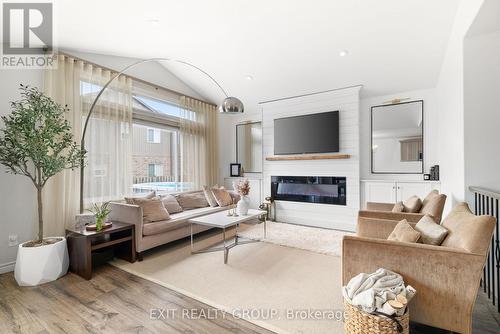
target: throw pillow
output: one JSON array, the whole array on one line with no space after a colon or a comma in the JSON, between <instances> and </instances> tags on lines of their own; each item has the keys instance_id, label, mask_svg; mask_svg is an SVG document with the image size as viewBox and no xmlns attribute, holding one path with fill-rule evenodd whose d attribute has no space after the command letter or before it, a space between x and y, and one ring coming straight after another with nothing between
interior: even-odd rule
<instances>
[{"instance_id":1,"label":"throw pillow","mask_svg":"<svg viewBox=\"0 0 500 334\"><path fill-rule=\"evenodd\" d=\"M399 213L404 211L404 206L402 201L398 202L397 202L394 206L392 210L392 212L394 212Z\"/></svg>"},{"instance_id":2,"label":"throw pillow","mask_svg":"<svg viewBox=\"0 0 500 334\"><path fill-rule=\"evenodd\" d=\"M177 200L173 195L168 194L166 195L161 195L160 198L162 202L169 214L171 214L178 213L183 211L182 207L179 204Z\"/></svg>"},{"instance_id":3,"label":"throw pillow","mask_svg":"<svg viewBox=\"0 0 500 334\"><path fill-rule=\"evenodd\" d=\"M422 205L422 203L421 199L417 196L413 196L409 198L404 202L403 201L404 208L404 212L413 213L418 213Z\"/></svg>"},{"instance_id":4,"label":"throw pillow","mask_svg":"<svg viewBox=\"0 0 500 334\"><path fill-rule=\"evenodd\" d=\"M231 205L233 201L231 196L228 191L223 188L215 189L217 188L212 188L212 192L219 206L223 207Z\"/></svg>"},{"instance_id":5,"label":"throw pillow","mask_svg":"<svg viewBox=\"0 0 500 334\"><path fill-rule=\"evenodd\" d=\"M211 189L207 186L203 186L203 192L205 196L207 201L211 207L215 207L219 205L218 204L213 194ZM216 185L215 188L218 188Z\"/></svg>"},{"instance_id":6,"label":"throw pillow","mask_svg":"<svg viewBox=\"0 0 500 334\"><path fill-rule=\"evenodd\" d=\"M423 201L422 207L419 212L425 215L429 215L434 218L435 222L439 224L441 221L444 206L446 199L446 195L442 194L439 194L437 190L433 190L433 191L429 193Z\"/></svg>"},{"instance_id":7,"label":"throw pillow","mask_svg":"<svg viewBox=\"0 0 500 334\"><path fill-rule=\"evenodd\" d=\"M434 221L431 216L427 215L421 218L417 224L416 223L415 230L421 234L421 238L420 241L425 244L436 245L440 245L448 233L448 230Z\"/></svg>"},{"instance_id":8,"label":"throw pillow","mask_svg":"<svg viewBox=\"0 0 500 334\"><path fill-rule=\"evenodd\" d=\"M143 211L143 219L144 223L167 220L170 219L170 216L164 205L160 199L156 198L151 199L141 198L134 198L132 203L141 207Z\"/></svg>"},{"instance_id":9,"label":"throw pillow","mask_svg":"<svg viewBox=\"0 0 500 334\"><path fill-rule=\"evenodd\" d=\"M133 204L134 199L151 199L155 197L156 197L156 193L157 192L153 191L144 196L130 197L124 197L126 204Z\"/></svg>"},{"instance_id":10,"label":"throw pillow","mask_svg":"<svg viewBox=\"0 0 500 334\"><path fill-rule=\"evenodd\" d=\"M175 196L178 202L183 209L183 210L187 210L199 208L208 207L209 205L203 191L196 191L198 192L186 193L182 193Z\"/></svg>"},{"instance_id":11,"label":"throw pillow","mask_svg":"<svg viewBox=\"0 0 500 334\"><path fill-rule=\"evenodd\" d=\"M420 233L414 230L412 226L408 223L406 219L402 219L396 226L389 236L388 240L404 242L412 243L416 243L420 237Z\"/></svg>"}]
</instances>

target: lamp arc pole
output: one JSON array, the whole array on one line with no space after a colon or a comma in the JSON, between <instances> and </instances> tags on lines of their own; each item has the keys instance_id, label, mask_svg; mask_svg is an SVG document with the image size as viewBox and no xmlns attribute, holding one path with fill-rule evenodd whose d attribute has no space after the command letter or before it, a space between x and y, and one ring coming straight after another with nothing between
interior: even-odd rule
<instances>
[{"instance_id":1,"label":"lamp arc pole","mask_svg":"<svg viewBox=\"0 0 500 334\"><path fill-rule=\"evenodd\" d=\"M209 78L213 82L215 83L225 96L225 98L219 108L221 113L243 113L244 108L242 102L238 99L234 97L230 97L220 84L207 72L197 66L185 61L171 58L150 58L137 61L125 67L120 71L114 74L101 89L96 96L91 105L85 121L82 133L80 149L85 152L85 137L89 121L92 114L98 101L108 86L118 77L126 72L130 69L144 63L166 61L174 62L186 65L199 71ZM84 213L84 200L83 202L84 182L85 158L82 156L80 170L80 188L79 209L80 213Z\"/></svg>"}]
</instances>

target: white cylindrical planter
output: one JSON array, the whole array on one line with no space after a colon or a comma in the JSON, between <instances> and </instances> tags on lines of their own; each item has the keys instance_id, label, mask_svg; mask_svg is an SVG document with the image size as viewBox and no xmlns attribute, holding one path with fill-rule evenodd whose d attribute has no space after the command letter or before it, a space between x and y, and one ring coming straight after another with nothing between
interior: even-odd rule
<instances>
[{"instance_id":1,"label":"white cylindrical planter","mask_svg":"<svg viewBox=\"0 0 500 334\"><path fill-rule=\"evenodd\" d=\"M69 266L69 259L66 239L63 237L56 237L63 239L52 244L35 247L23 247L24 243L19 245L15 267L15 279L20 286L33 286L53 281L66 274Z\"/></svg>"}]
</instances>

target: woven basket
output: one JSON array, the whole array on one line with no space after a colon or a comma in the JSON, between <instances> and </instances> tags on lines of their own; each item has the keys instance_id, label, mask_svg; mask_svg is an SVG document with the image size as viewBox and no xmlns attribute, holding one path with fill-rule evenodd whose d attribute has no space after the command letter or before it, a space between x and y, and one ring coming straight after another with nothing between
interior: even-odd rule
<instances>
[{"instance_id":1,"label":"woven basket","mask_svg":"<svg viewBox=\"0 0 500 334\"><path fill-rule=\"evenodd\" d=\"M364 312L345 301L344 302L346 316L344 328L345 328L345 334L409 334L409 315L408 308L404 315L398 317L390 318L371 314ZM401 326L399 332L398 330L397 321Z\"/></svg>"}]
</instances>

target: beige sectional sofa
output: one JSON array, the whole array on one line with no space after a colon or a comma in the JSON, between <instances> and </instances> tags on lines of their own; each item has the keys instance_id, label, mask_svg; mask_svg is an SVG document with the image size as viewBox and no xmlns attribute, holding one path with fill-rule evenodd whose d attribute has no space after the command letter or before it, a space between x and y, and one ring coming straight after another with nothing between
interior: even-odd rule
<instances>
[{"instance_id":1,"label":"beige sectional sofa","mask_svg":"<svg viewBox=\"0 0 500 334\"><path fill-rule=\"evenodd\" d=\"M136 249L139 260L142 260L142 252L155 247L180 239L190 236L190 225L187 220L194 218L225 210L229 208L217 206L213 207L209 206L191 209L185 209L181 212L170 214L170 219L162 221L149 222L143 220L143 211L141 206L119 202L112 202L109 206L110 210L109 219L112 221L118 221L133 224L135 225ZM210 228L194 224L193 229L193 233L197 233L208 230ZM203 191L191 191L174 194L173 195L203 193ZM237 201L239 196L233 192L230 192L231 196Z\"/></svg>"}]
</instances>

